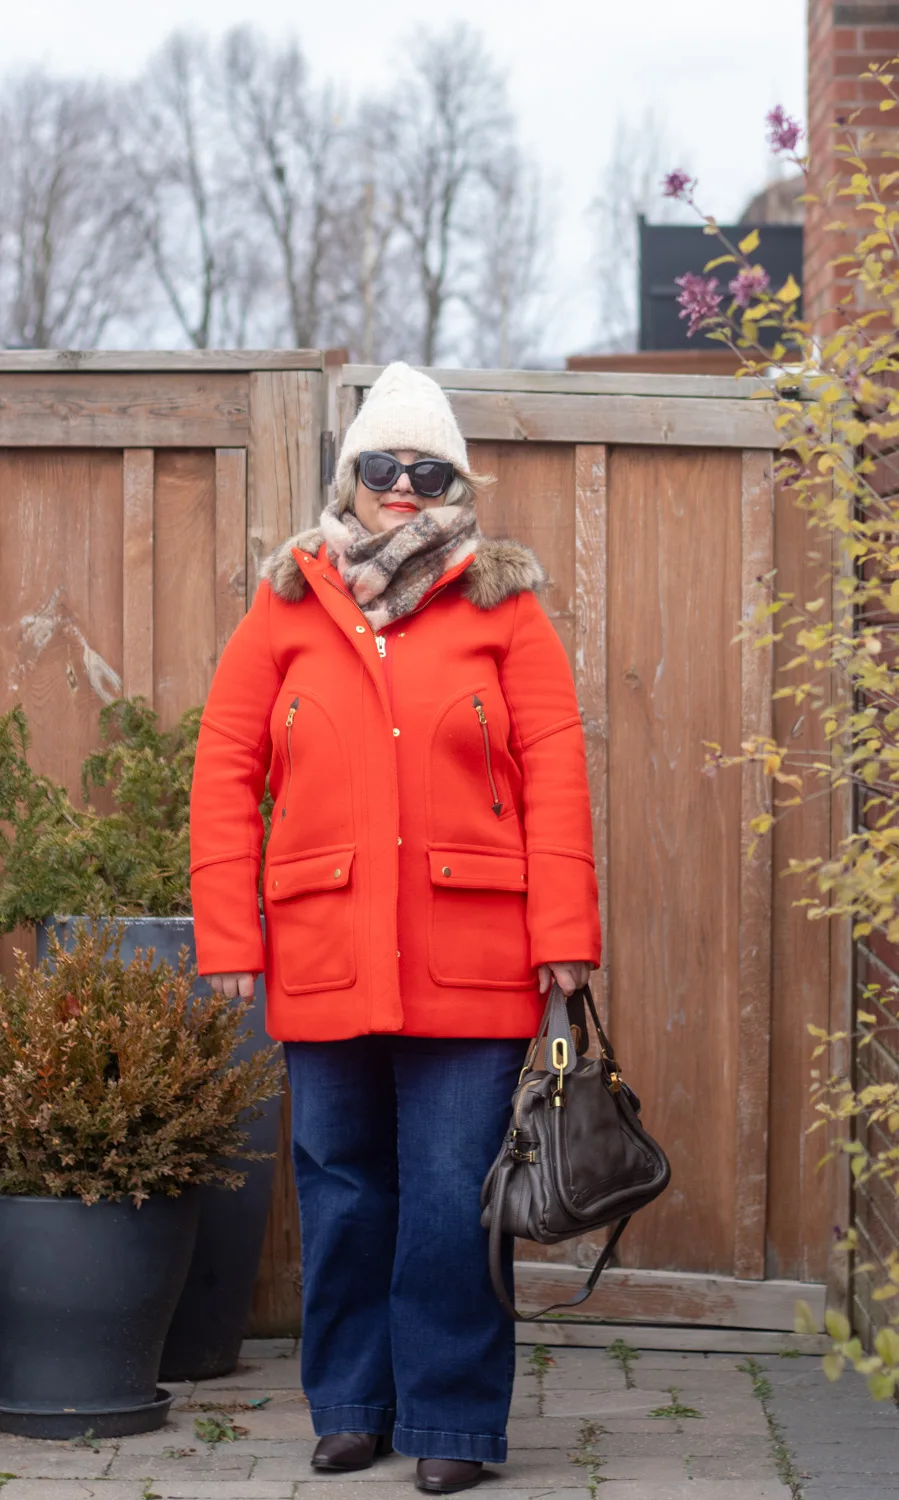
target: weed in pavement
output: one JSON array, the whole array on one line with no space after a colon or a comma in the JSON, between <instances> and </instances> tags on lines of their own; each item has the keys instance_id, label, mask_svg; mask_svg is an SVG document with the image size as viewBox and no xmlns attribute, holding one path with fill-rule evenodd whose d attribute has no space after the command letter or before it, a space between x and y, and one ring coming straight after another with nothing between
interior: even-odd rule
<instances>
[{"instance_id":1,"label":"weed in pavement","mask_svg":"<svg viewBox=\"0 0 899 1500\"><path fill-rule=\"evenodd\" d=\"M604 1432L601 1424L588 1420L582 1422L578 1448L569 1455L572 1462L582 1467L585 1471L586 1484L591 1500L595 1500L599 1484L606 1481L600 1470L606 1460L596 1451L596 1445Z\"/></svg>"},{"instance_id":2,"label":"weed in pavement","mask_svg":"<svg viewBox=\"0 0 899 1500\"><path fill-rule=\"evenodd\" d=\"M671 1400L668 1406L655 1408L648 1415L652 1418L669 1419L677 1420L690 1418L694 1419L701 1418L701 1412L697 1409L682 1404L679 1400L679 1388L673 1385L666 1388L671 1396Z\"/></svg>"},{"instance_id":3,"label":"weed in pavement","mask_svg":"<svg viewBox=\"0 0 899 1500\"><path fill-rule=\"evenodd\" d=\"M528 1360L529 1367L528 1374L534 1377L537 1383L537 1406L538 1414L541 1418L544 1414L545 1400L545 1377L548 1370L555 1366L556 1362L547 1346L540 1344L534 1345Z\"/></svg>"},{"instance_id":4,"label":"weed in pavement","mask_svg":"<svg viewBox=\"0 0 899 1500\"><path fill-rule=\"evenodd\" d=\"M752 1381L754 1395L759 1399L767 1422L778 1476L789 1489L793 1500L803 1500L803 1490L794 1457L785 1440L783 1429L775 1417L769 1405L773 1392L772 1384L762 1368L754 1358L749 1357L737 1367L742 1372L748 1374Z\"/></svg>"},{"instance_id":5,"label":"weed in pavement","mask_svg":"<svg viewBox=\"0 0 899 1500\"><path fill-rule=\"evenodd\" d=\"M205 1418L195 1418L194 1425L196 1435L202 1440L210 1444L226 1441L233 1442L247 1435L249 1430L245 1427L234 1424L231 1416L223 1410L213 1411Z\"/></svg>"},{"instance_id":6,"label":"weed in pavement","mask_svg":"<svg viewBox=\"0 0 899 1500\"><path fill-rule=\"evenodd\" d=\"M631 1365L640 1358L640 1353L621 1338L617 1338L607 1349L607 1356L619 1363L624 1373L627 1389L632 1389L635 1384L631 1371Z\"/></svg>"}]
</instances>

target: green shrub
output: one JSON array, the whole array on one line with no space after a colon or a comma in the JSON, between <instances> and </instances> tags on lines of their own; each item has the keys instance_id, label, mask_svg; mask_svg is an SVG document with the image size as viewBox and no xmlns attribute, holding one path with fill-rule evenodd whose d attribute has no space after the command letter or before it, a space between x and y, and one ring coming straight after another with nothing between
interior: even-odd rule
<instances>
[{"instance_id":1,"label":"green shrub","mask_svg":"<svg viewBox=\"0 0 899 1500\"><path fill-rule=\"evenodd\" d=\"M30 733L24 709L18 704L0 718L0 932L61 915L178 916L191 914L189 867L189 801L202 708L190 708L171 730L159 730L156 713L140 698L115 700L100 711L101 748L85 758L81 778L85 808L76 807L64 787L34 772L29 764ZM90 804L91 793L106 788L114 809L104 814ZM261 808L267 838L272 803L268 792Z\"/></svg>"}]
</instances>

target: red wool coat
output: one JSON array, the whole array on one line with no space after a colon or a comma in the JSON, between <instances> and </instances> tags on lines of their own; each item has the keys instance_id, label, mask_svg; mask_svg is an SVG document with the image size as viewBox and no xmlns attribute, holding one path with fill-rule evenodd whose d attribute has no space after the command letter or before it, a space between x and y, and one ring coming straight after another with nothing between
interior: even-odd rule
<instances>
[{"instance_id":1,"label":"red wool coat","mask_svg":"<svg viewBox=\"0 0 899 1500\"><path fill-rule=\"evenodd\" d=\"M265 972L268 1033L277 1040L337 1040L377 1031L451 1037L532 1035L542 1012L534 966L561 960L600 960L600 931L583 735L570 669L559 639L533 592L541 573L531 553L516 544L483 541L474 560L444 576L416 610L375 637L313 532L289 540L269 558L254 602L223 652L202 717L191 801L191 878L199 972ZM266 942L260 928L258 886L263 829L258 809L268 772L275 805L263 879Z\"/></svg>"}]
</instances>

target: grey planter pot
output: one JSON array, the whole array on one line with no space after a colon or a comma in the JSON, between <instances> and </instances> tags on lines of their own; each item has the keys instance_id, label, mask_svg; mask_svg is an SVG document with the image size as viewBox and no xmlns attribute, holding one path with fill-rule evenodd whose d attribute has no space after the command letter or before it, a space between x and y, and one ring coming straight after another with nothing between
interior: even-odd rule
<instances>
[{"instance_id":1,"label":"grey planter pot","mask_svg":"<svg viewBox=\"0 0 899 1500\"><path fill-rule=\"evenodd\" d=\"M0 1431L33 1438L68 1439L92 1429L98 1437L125 1436L163 1426L173 1397L156 1385L165 1334L188 1271L198 1220L199 1196L189 1191L176 1198L153 1194L139 1209L128 1201L85 1205L80 1199L0 1195Z\"/></svg>"},{"instance_id":2,"label":"grey planter pot","mask_svg":"<svg viewBox=\"0 0 899 1500\"><path fill-rule=\"evenodd\" d=\"M276 1164L273 1159L246 1164L247 1182L237 1191L211 1186L197 1189L200 1205L195 1247L182 1294L174 1311L162 1354L160 1380L200 1380L231 1373L237 1366L241 1342L247 1326L269 1210ZM176 966L180 948L186 944L195 963L193 919L188 917L119 919L125 930L120 954L127 961L138 948L154 947L158 957ZM278 1146L281 1102L277 1097L264 1104L262 1117L246 1124L251 1149L274 1153ZM259 977L254 1002L244 1024L248 1034L235 1055L239 1061L270 1044L266 1035L264 983ZM77 918L58 918L37 928L37 959L47 956L47 927L53 926L67 947ZM201 979L195 989L205 993L206 981Z\"/></svg>"}]
</instances>

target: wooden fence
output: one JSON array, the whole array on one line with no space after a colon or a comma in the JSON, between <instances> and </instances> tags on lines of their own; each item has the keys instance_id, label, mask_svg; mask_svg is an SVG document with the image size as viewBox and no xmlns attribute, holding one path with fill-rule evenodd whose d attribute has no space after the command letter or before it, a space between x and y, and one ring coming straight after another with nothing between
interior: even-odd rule
<instances>
[{"instance_id":1,"label":"wooden fence","mask_svg":"<svg viewBox=\"0 0 899 1500\"><path fill-rule=\"evenodd\" d=\"M791 1328L796 1295L823 1307L838 1181L818 1174L819 1137L808 1138L809 1021L823 1027L846 1024L849 949L843 930L807 922L794 886L777 877L789 859L827 853L840 832L827 799L811 802L777 827L773 843L747 859L747 820L767 807L768 786L754 769L703 775L706 741L734 752L749 734L768 731L810 750L812 727L773 697L778 651L731 644L736 629L772 586L821 593L801 514L772 483L772 415L743 382L712 376L432 371L449 392L476 466L499 480L482 504L483 529L531 544L552 575L547 604L575 671L588 746L606 945L600 990L605 1016L651 1127L671 1153L672 1188L631 1226L597 1309L605 1318L778 1330ZM96 741L98 706L120 693L144 693L167 723L206 694L220 650L253 594L260 558L285 535L313 522L325 495L333 450L376 370L328 366L317 351L267 354L112 355L0 354L0 670L5 706L20 698L34 730L34 765L77 789L80 762ZM256 1333L288 1332L298 1326L298 1237L285 1132L254 1313ZM595 1248L581 1241L544 1255L522 1246L521 1285L525 1302L566 1293Z\"/></svg>"}]
</instances>

